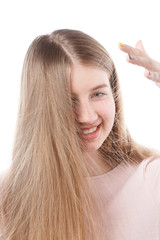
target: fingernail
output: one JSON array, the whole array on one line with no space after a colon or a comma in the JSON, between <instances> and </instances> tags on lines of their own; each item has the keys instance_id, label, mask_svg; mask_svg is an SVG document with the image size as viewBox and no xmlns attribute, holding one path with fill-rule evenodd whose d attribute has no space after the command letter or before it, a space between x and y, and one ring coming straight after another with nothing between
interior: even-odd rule
<instances>
[{"instance_id":1,"label":"fingernail","mask_svg":"<svg viewBox=\"0 0 160 240\"><path fill-rule=\"evenodd\" d=\"M149 71L148 70L148 75L151 77L153 77L153 72Z\"/></svg>"},{"instance_id":2,"label":"fingernail","mask_svg":"<svg viewBox=\"0 0 160 240\"><path fill-rule=\"evenodd\" d=\"M133 60L134 58L132 55L128 54L130 60Z\"/></svg>"},{"instance_id":3,"label":"fingernail","mask_svg":"<svg viewBox=\"0 0 160 240\"><path fill-rule=\"evenodd\" d=\"M121 42L119 42L119 46L123 47L125 45Z\"/></svg>"}]
</instances>

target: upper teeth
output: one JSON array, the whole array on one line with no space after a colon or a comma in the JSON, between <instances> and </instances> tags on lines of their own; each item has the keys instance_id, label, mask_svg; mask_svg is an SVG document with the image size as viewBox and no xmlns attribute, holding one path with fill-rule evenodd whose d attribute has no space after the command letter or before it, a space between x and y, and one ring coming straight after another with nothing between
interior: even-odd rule
<instances>
[{"instance_id":1,"label":"upper teeth","mask_svg":"<svg viewBox=\"0 0 160 240\"><path fill-rule=\"evenodd\" d=\"M86 129L88 130L83 130L83 134L88 134L93 132L96 131L97 127L93 127L95 128Z\"/></svg>"}]
</instances>

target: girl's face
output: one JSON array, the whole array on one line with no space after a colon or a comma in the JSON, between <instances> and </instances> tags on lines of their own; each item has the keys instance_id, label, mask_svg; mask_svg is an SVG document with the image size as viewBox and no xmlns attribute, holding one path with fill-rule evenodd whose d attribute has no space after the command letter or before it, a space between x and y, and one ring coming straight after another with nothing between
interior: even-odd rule
<instances>
[{"instance_id":1,"label":"girl's face","mask_svg":"<svg viewBox=\"0 0 160 240\"><path fill-rule=\"evenodd\" d=\"M112 128L114 122L115 112L115 105L107 73L99 69L82 65L74 65L72 69L71 84L71 91L73 100L73 104L75 109L76 119L79 131L78 133L84 144L84 152L93 152L99 149L105 140L108 136Z\"/></svg>"}]
</instances>

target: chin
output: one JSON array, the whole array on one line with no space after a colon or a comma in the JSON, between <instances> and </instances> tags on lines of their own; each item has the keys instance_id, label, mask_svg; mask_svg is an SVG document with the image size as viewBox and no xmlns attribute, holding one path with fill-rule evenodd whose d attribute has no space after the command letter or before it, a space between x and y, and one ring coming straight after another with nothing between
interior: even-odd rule
<instances>
[{"instance_id":1,"label":"chin","mask_svg":"<svg viewBox=\"0 0 160 240\"><path fill-rule=\"evenodd\" d=\"M89 142L91 143L86 143L83 147L83 151L86 152L91 153L89 152L94 152L98 150L99 150L102 145L104 141L97 143L93 143Z\"/></svg>"}]
</instances>

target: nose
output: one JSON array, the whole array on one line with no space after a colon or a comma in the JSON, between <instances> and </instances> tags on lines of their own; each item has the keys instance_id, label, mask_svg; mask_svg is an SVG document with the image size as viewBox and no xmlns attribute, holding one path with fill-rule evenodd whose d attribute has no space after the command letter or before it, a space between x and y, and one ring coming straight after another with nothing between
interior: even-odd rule
<instances>
[{"instance_id":1,"label":"nose","mask_svg":"<svg viewBox=\"0 0 160 240\"><path fill-rule=\"evenodd\" d=\"M91 124L95 122L97 120L98 116L94 108L91 103L87 102L81 102L80 104L80 101L77 105L76 110L76 119L78 123L83 124Z\"/></svg>"}]
</instances>

